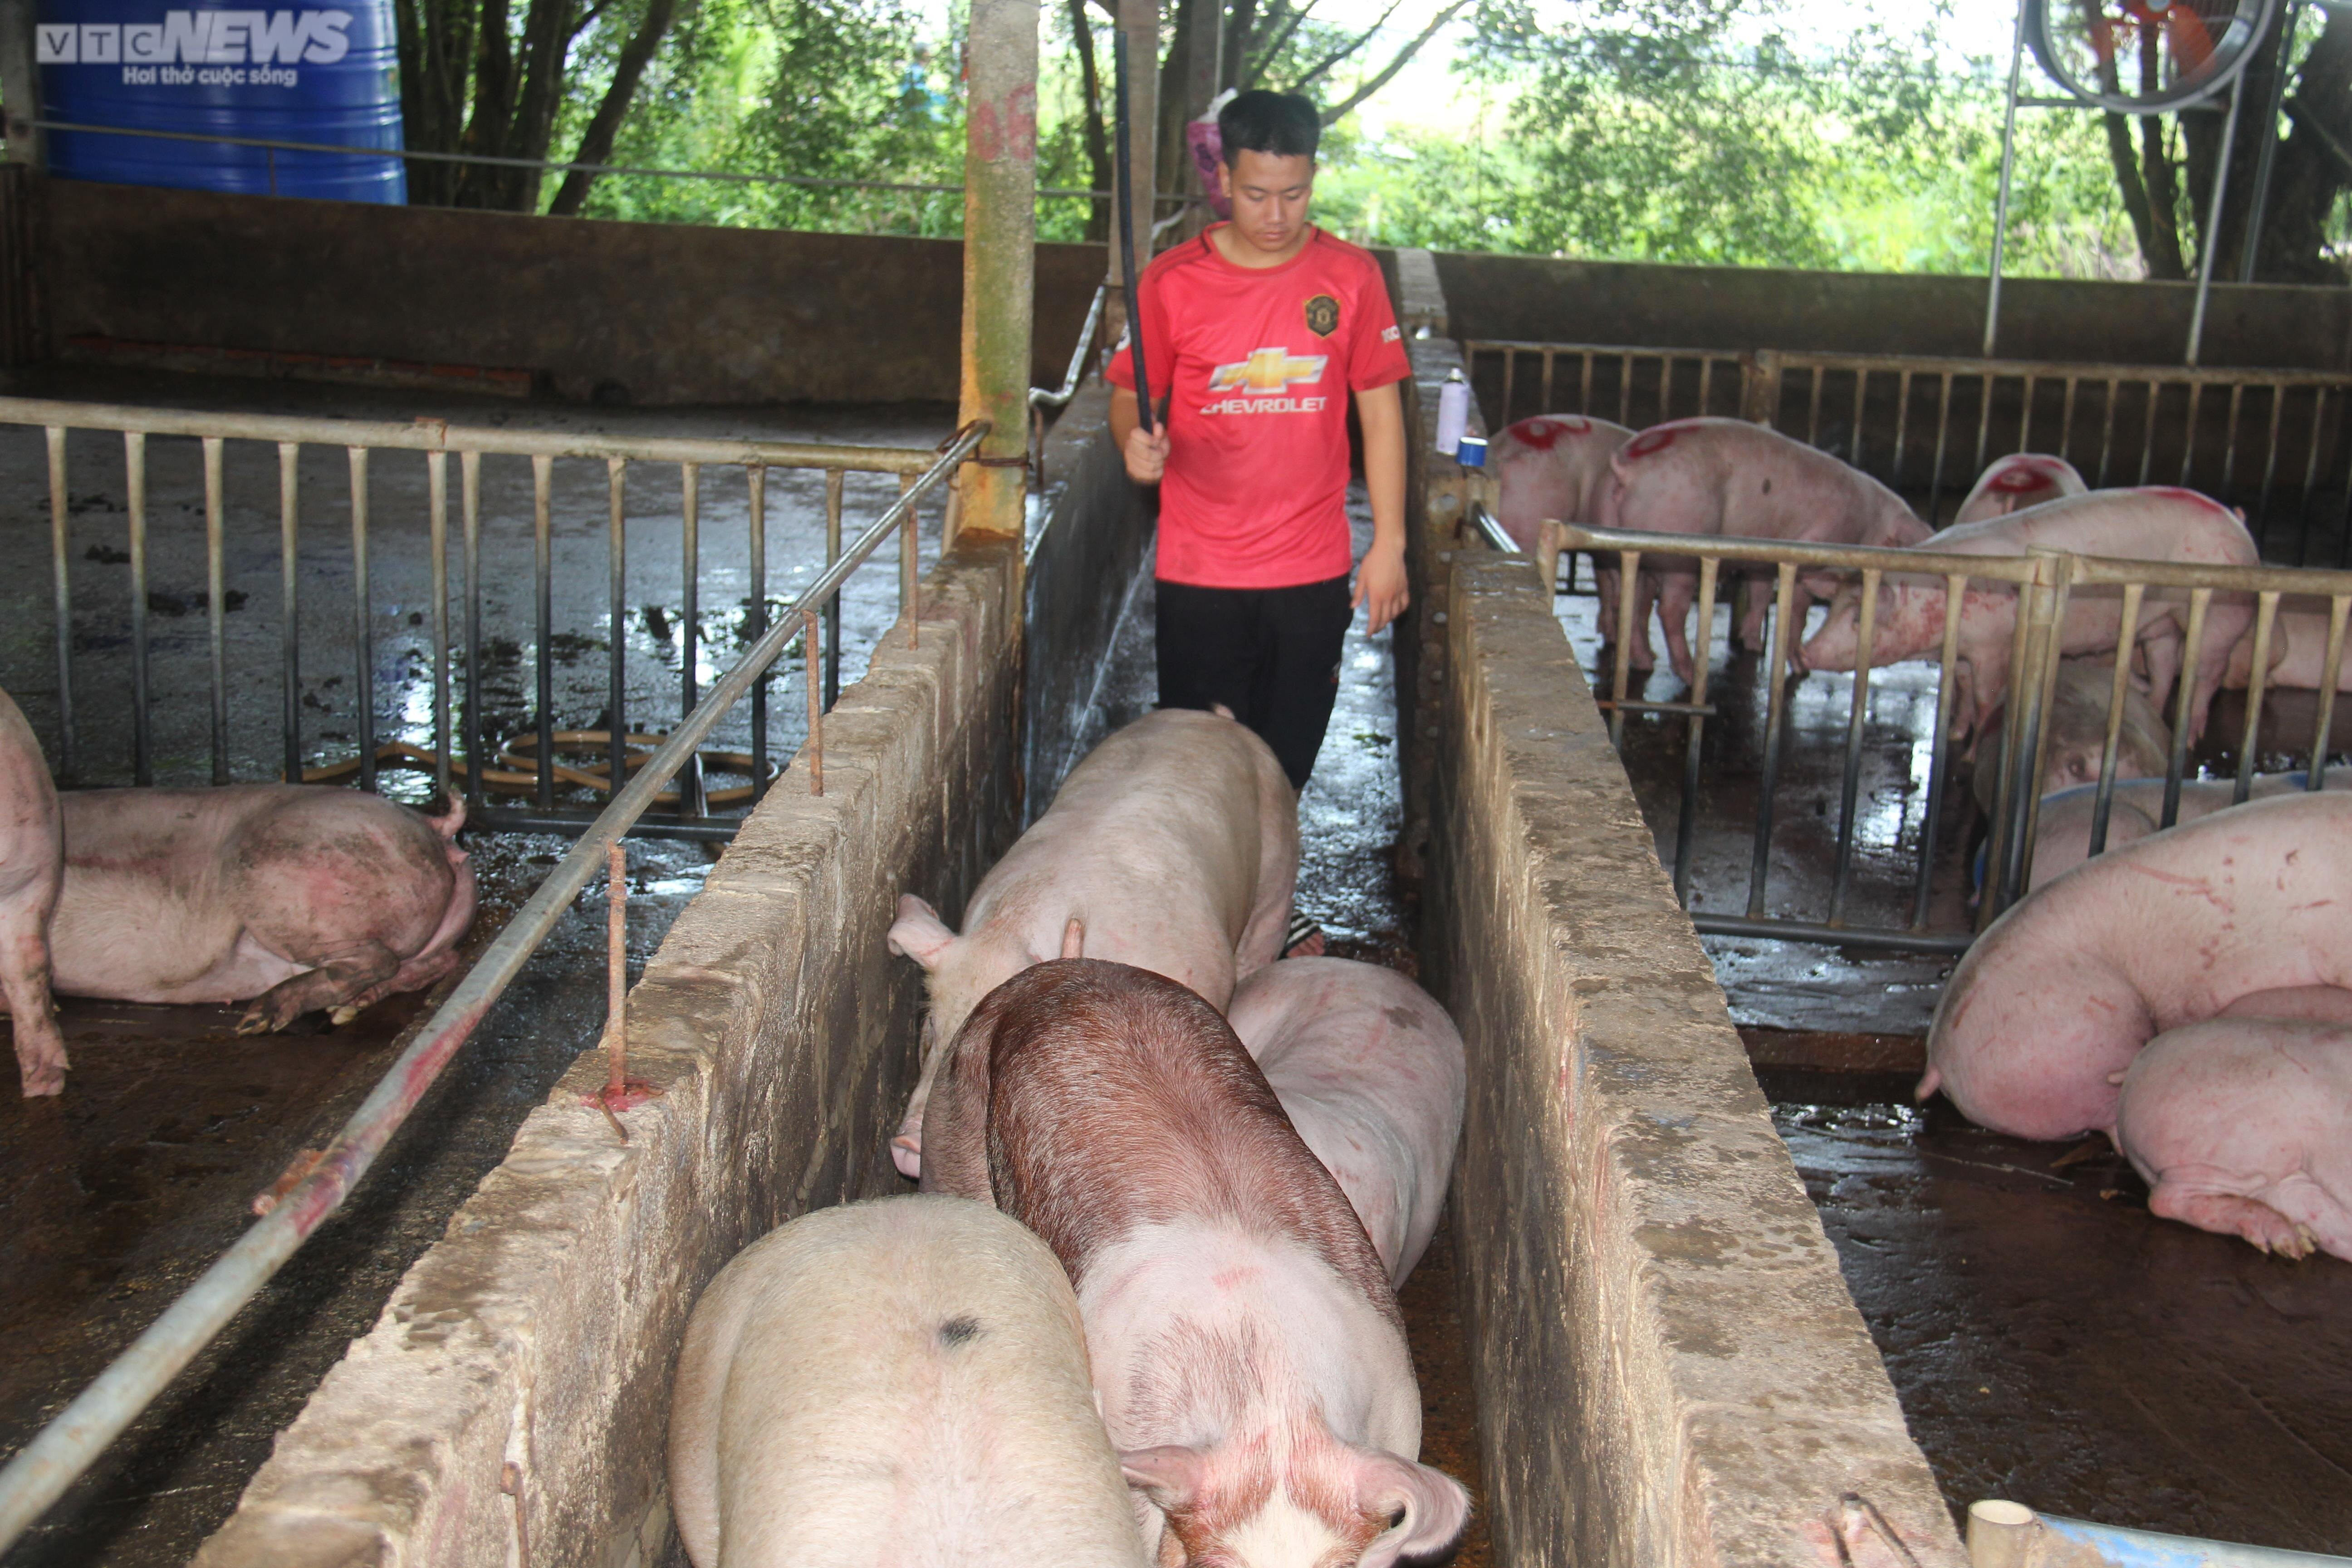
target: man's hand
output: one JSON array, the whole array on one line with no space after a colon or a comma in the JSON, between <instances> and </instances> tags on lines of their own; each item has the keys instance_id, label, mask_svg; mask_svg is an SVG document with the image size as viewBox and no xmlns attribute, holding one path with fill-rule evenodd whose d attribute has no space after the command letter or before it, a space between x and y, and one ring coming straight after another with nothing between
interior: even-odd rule
<instances>
[{"instance_id":1,"label":"man's hand","mask_svg":"<svg viewBox=\"0 0 2352 1568\"><path fill-rule=\"evenodd\" d=\"M1160 423L1148 434L1138 426L1127 432L1122 450L1126 468L1131 479L1139 485L1157 485L1163 478L1170 449L1169 435L1164 421Z\"/></svg>"},{"instance_id":2,"label":"man's hand","mask_svg":"<svg viewBox=\"0 0 2352 1568\"><path fill-rule=\"evenodd\" d=\"M1367 633L1375 635L1397 618L1410 604L1410 592L1402 543L1377 539L1359 567L1350 607L1369 605L1370 622Z\"/></svg>"}]
</instances>

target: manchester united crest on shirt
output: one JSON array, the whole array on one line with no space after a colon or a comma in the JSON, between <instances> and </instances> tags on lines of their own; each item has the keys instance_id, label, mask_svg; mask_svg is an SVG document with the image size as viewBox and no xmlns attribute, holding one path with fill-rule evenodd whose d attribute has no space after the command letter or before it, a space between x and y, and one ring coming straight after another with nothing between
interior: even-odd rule
<instances>
[{"instance_id":1,"label":"manchester united crest on shirt","mask_svg":"<svg viewBox=\"0 0 2352 1568\"><path fill-rule=\"evenodd\" d=\"M1340 312L1337 300L1327 294L1318 294L1307 300L1304 309L1306 324L1316 335L1328 338L1339 329Z\"/></svg>"}]
</instances>

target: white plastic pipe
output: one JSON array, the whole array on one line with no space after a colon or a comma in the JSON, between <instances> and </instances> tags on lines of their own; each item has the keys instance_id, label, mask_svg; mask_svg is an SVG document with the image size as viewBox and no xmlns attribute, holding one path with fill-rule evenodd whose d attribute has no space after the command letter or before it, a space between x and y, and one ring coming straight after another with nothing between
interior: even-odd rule
<instances>
[{"instance_id":1,"label":"white plastic pipe","mask_svg":"<svg viewBox=\"0 0 2352 1568\"><path fill-rule=\"evenodd\" d=\"M2002 1500L1985 1500L1970 1505L1967 1538L1972 1568L2074 1568L2088 1562L2117 1568L2348 1568L2352 1558L2198 1539L2098 1524L2046 1513Z\"/></svg>"}]
</instances>

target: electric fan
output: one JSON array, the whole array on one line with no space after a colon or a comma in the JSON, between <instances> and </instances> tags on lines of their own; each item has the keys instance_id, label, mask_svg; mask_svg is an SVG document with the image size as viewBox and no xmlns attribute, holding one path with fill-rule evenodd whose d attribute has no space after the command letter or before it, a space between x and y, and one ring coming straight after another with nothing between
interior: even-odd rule
<instances>
[{"instance_id":1,"label":"electric fan","mask_svg":"<svg viewBox=\"0 0 2352 1568\"><path fill-rule=\"evenodd\" d=\"M2158 113L2184 108L2215 95L2242 72L2265 33L2277 0L2026 0L2026 37L2043 70L2074 95L2103 109L2131 114Z\"/></svg>"}]
</instances>

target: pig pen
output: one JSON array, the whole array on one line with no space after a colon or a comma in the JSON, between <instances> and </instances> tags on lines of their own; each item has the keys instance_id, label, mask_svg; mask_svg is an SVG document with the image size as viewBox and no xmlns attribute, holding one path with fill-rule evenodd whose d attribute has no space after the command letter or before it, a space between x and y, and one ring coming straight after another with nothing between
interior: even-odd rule
<instances>
[{"instance_id":1,"label":"pig pen","mask_svg":"<svg viewBox=\"0 0 2352 1568\"><path fill-rule=\"evenodd\" d=\"M65 1000L62 1021L75 1064L65 1097L31 1101L0 1095L0 1204L15 1227L0 1305L16 1331L0 1355L0 1452L28 1439L251 1221L248 1205L305 1148L321 1145L398 1053L451 982L390 999L339 1027L313 1016L285 1035L238 1040L236 1010ZM604 942L601 892L583 895L349 1205L122 1439L4 1559L8 1563L184 1563L227 1516L283 1426L509 1146L517 1126L603 1028ZM131 783L126 501L121 439L79 431L69 440L68 562L74 590L77 784ZM158 784L206 784L204 559L196 442L149 441L147 569L154 710L150 747ZM273 777L278 763L277 475L234 442L228 450L226 573L230 768L239 781ZM435 744L427 560L421 531L399 526L424 508L423 463L378 460L372 476L378 737L428 751ZM335 503L343 454L311 451L303 465L301 739L305 764L349 766L354 736L349 536ZM954 423L950 405L633 414L471 403L436 394L436 409L510 428L743 436L928 447ZM603 725L606 501L602 463L590 475L559 463L552 494L554 696L558 727ZM42 589L50 574L41 432L0 429L0 506L16 524L0 542L0 557L36 604L0 637L0 676L58 756L58 673ZM676 495L642 472L632 476L628 637L633 729L664 729L675 713L686 620ZM487 470L482 727L499 741L530 731L529 472L490 460ZM44 393L90 402L130 396L204 411L406 418L415 395L80 373L53 377ZM706 480L698 663L721 668L744 643L742 496ZM706 879L714 845L643 837L630 843L629 966L634 976ZM478 955L569 845L554 835L474 830L466 838L482 899L467 956ZM776 472L770 484L771 608L786 601L823 563L823 479ZM838 643L853 681L896 612L888 562L850 579ZM805 728L797 679L770 713L772 741L787 756ZM887 476L851 476L845 489L853 522L898 493ZM421 805L434 793L430 771L385 769L383 792ZM923 556L937 556L937 507Z\"/></svg>"},{"instance_id":2,"label":"pig pen","mask_svg":"<svg viewBox=\"0 0 2352 1568\"><path fill-rule=\"evenodd\" d=\"M2029 1143L1971 1126L1942 1100L1913 1104L1927 1026L1955 958L1876 940L1909 923L1932 751L1937 672L1924 661L1874 668L1862 752L1849 919L1874 931L1867 945L1727 933L1701 939L1771 1110L1938 1484L1954 1509L1990 1495L2123 1526L2303 1551L2352 1552L2352 1267L2325 1255L2301 1266L2147 1213L2145 1184L2100 1137L2072 1146ZM1750 889L1751 840L1766 770L1767 659L1728 648L1728 605L1717 609L1701 765L1686 774L1687 723L1674 711L1627 712L1617 752L1659 860L1673 868L1685 779L1697 781L1686 872L1691 912L1739 917ZM1815 922L1832 903L1853 677L1813 672L1789 684L1768 871L1769 919ZM2341 491L2314 488L2337 463L2335 446L2311 445L2288 464L2237 463L2235 483L2273 562L2336 555ZM1922 910L1938 934L1969 927L1970 791L1958 771L1942 804ZM2265 772L2301 764L2320 722L2315 692L2270 693L2253 742L2253 765ZM1607 691L1612 678L1589 589L1555 601L1580 689ZM2221 692L2189 774L2235 775L2244 731L2245 693ZM2262 426L2259 392L2208 400L2202 458L2229 485L2227 429ZM1876 427L1863 420L1857 376L1853 419L1838 440L1870 443L1883 466L1897 436L1891 396ZM1691 700L1683 683L1662 667L1626 693L1653 705ZM2276 398L2298 423L2336 405ZM1922 477L1905 495L1924 514L1937 504ZM2188 467L2181 426L2158 465ZM1569 360L1559 374L1570 409L1579 393ZM2352 711L2338 699L2334 761ZM1947 508L1974 473L1945 482ZM1463 548L1494 563L1467 530ZM2046 436L2063 440L2053 403ZM1816 389L1811 428L1826 430Z\"/></svg>"}]
</instances>

